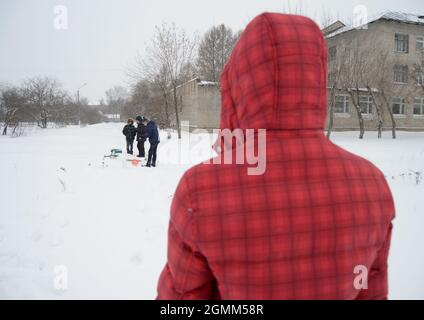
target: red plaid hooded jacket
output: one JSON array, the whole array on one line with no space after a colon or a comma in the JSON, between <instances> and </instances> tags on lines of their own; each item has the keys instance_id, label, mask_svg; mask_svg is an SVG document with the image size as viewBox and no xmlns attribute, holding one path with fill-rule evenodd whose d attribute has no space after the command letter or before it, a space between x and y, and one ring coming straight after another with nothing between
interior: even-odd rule
<instances>
[{"instance_id":1,"label":"red plaid hooded jacket","mask_svg":"<svg viewBox=\"0 0 424 320\"><path fill-rule=\"evenodd\" d=\"M248 164L200 164L187 171L181 179L173 199L169 228L167 263L160 277L158 287L158 299L383 299L387 297L387 262L394 211L392 196L383 174L371 163L336 146L323 135L326 112L326 47L320 28L310 19L301 16L265 13L255 18L246 28L234 49L221 76L222 108L220 129L266 129L266 169L263 175L247 175Z\"/></svg>"}]
</instances>

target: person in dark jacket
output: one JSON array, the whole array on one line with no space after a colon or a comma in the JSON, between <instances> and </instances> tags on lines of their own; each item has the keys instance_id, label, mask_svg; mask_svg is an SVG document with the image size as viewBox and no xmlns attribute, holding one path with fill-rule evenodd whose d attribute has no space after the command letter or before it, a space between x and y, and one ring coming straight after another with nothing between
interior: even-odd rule
<instances>
[{"instance_id":1,"label":"person in dark jacket","mask_svg":"<svg viewBox=\"0 0 424 320\"><path fill-rule=\"evenodd\" d=\"M145 150L144 145L146 138L146 127L144 123L143 122L144 117L138 116L136 117L137 127L137 148L139 152L140 153L136 156L139 157L144 158L145 156Z\"/></svg>"},{"instance_id":2,"label":"person in dark jacket","mask_svg":"<svg viewBox=\"0 0 424 320\"><path fill-rule=\"evenodd\" d=\"M134 125L132 124L134 123L133 119L128 119L127 124L128 125L125 125L122 132L125 137L126 137L126 141L127 153L129 154L133 154L133 145L135 137L137 133L137 131Z\"/></svg>"},{"instance_id":3,"label":"person in dark jacket","mask_svg":"<svg viewBox=\"0 0 424 320\"><path fill-rule=\"evenodd\" d=\"M147 164L145 165L148 167L155 167L156 165L157 153L157 148L160 141L158 129L154 121L150 120L150 122L146 117L143 122L146 126L146 133L145 135L146 139L149 139L150 147L149 147Z\"/></svg>"}]
</instances>

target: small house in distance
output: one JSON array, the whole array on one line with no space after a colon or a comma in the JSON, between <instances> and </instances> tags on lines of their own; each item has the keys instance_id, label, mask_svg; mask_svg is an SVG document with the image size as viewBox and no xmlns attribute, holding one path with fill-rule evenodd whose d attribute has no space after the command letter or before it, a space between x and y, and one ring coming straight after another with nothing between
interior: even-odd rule
<instances>
[{"instance_id":1,"label":"small house in distance","mask_svg":"<svg viewBox=\"0 0 424 320\"><path fill-rule=\"evenodd\" d=\"M209 81L202 80L197 77L177 87L177 93L179 112L183 130L192 131L196 129L202 129L211 130L219 128L221 105L221 97L218 83Z\"/></svg>"}]
</instances>

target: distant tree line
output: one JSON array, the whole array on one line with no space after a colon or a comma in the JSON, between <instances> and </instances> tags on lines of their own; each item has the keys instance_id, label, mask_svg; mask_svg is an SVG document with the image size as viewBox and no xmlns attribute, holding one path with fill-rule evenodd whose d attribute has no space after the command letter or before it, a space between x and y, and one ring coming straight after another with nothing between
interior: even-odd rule
<instances>
[{"instance_id":1,"label":"distant tree line","mask_svg":"<svg viewBox=\"0 0 424 320\"><path fill-rule=\"evenodd\" d=\"M55 78L45 77L34 77L25 80L19 85L3 84L0 88L0 121L2 126L1 135L7 135L9 129L15 131L22 123L27 122L34 123L41 128L47 128L49 123L58 125L79 124L77 123L88 124L97 123L102 121L103 117L98 111L89 107L87 99L83 98L78 101L68 92L64 90L61 84Z\"/></svg>"},{"instance_id":2,"label":"distant tree line","mask_svg":"<svg viewBox=\"0 0 424 320\"><path fill-rule=\"evenodd\" d=\"M9 129L14 130L22 123L27 122L34 123L41 128L46 128L49 123L60 125L97 123L106 120L104 114L119 114L121 119L138 115L145 115L154 119L161 128L176 128L181 138L178 102L176 91L178 86L196 77L215 82L219 84L221 72L241 32L236 32L223 24L212 27L200 37L196 34L190 35L174 24L164 24L155 27L155 33L146 47L144 54L137 56L132 66L126 70L131 83L130 89L120 86L114 86L105 92L106 100L102 99L99 106L95 107L89 106L86 98L78 99L64 89L57 79L49 77L35 77L25 80L19 85L4 84L0 86L0 122L2 126L2 134L6 135Z\"/></svg>"}]
</instances>

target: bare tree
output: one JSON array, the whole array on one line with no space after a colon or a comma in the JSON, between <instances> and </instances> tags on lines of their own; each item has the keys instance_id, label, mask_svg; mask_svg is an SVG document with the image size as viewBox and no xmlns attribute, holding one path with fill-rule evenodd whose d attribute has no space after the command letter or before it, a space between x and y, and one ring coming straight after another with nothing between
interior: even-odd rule
<instances>
[{"instance_id":1,"label":"bare tree","mask_svg":"<svg viewBox=\"0 0 424 320\"><path fill-rule=\"evenodd\" d=\"M375 108L376 114L378 139L382 137L383 122L384 120L382 106L376 96L377 89L378 69L379 65L378 60L380 57L375 55L376 51L371 48L367 48L361 47L361 51L362 62L365 66L361 70L360 78L361 82L364 86L364 91L368 93L369 97L371 97L371 105Z\"/></svg>"},{"instance_id":2,"label":"bare tree","mask_svg":"<svg viewBox=\"0 0 424 320\"><path fill-rule=\"evenodd\" d=\"M336 56L332 63L328 63L327 78L327 88L325 89L330 89L330 93L329 102L327 105L327 113L328 117L326 137L329 139L333 130L334 122L334 111L335 97L340 76L344 65L340 59ZM329 26L334 22L333 15L330 9L328 9L323 6L322 8L321 21L321 28L323 29Z\"/></svg>"},{"instance_id":3,"label":"bare tree","mask_svg":"<svg viewBox=\"0 0 424 320\"><path fill-rule=\"evenodd\" d=\"M122 109L127 102L129 95L127 90L125 87L117 85L109 89L105 92L106 98L106 103L108 107L108 111L112 113L121 113Z\"/></svg>"},{"instance_id":4,"label":"bare tree","mask_svg":"<svg viewBox=\"0 0 424 320\"><path fill-rule=\"evenodd\" d=\"M283 12L289 14L303 15L307 15L307 7L305 7L305 4L303 0L295 1L286 0L285 4L284 2L283 5Z\"/></svg>"},{"instance_id":5,"label":"bare tree","mask_svg":"<svg viewBox=\"0 0 424 320\"><path fill-rule=\"evenodd\" d=\"M23 84L23 93L28 104L29 109L33 117L41 128L46 128L50 117L55 112L61 112L62 110L66 93L61 87L60 83L56 79L47 77L35 77L26 80Z\"/></svg>"},{"instance_id":6,"label":"bare tree","mask_svg":"<svg viewBox=\"0 0 424 320\"><path fill-rule=\"evenodd\" d=\"M365 131L364 122L360 105L360 100L361 78L364 73L365 64L364 63L364 57L359 45L359 41L358 40L345 46L338 55L337 59L341 59L341 63L344 65L343 70L340 71L339 76L338 83L340 83L340 88L344 91L348 93L350 97L358 118L359 128L359 137L361 140L364 136Z\"/></svg>"},{"instance_id":7,"label":"bare tree","mask_svg":"<svg viewBox=\"0 0 424 320\"><path fill-rule=\"evenodd\" d=\"M156 123L163 128L169 128L170 120L170 116L167 112L168 108L163 105L163 104L167 103L167 96L164 100L164 90L154 82L145 79L140 81L133 87L130 101L129 106L133 110L137 110L136 113L146 115L155 119Z\"/></svg>"},{"instance_id":8,"label":"bare tree","mask_svg":"<svg viewBox=\"0 0 424 320\"><path fill-rule=\"evenodd\" d=\"M393 90L392 75L391 75L393 64L387 52L382 52L382 50L374 50L374 67L371 71L375 88L377 88L379 96L382 104L389 115L391 123L392 133L392 138L396 140L396 121L392 109L390 102L393 97Z\"/></svg>"},{"instance_id":9,"label":"bare tree","mask_svg":"<svg viewBox=\"0 0 424 320\"><path fill-rule=\"evenodd\" d=\"M392 137L396 139L396 124L387 94L392 92L392 76L388 73L392 71L393 62L389 58L389 53L381 49L384 45L379 38L375 37L368 40L368 45L361 47L361 54L364 66L361 76L361 82L364 86L368 94L371 98L372 105L376 111L376 118L378 138L382 138L382 133L384 121L384 109L390 116L392 127Z\"/></svg>"},{"instance_id":10,"label":"bare tree","mask_svg":"<svg viewBox=\"0 0 424 320\"><path fill-rule=\"evenodd\" d=\"M341 66L337 68L336 67L335 71L330 78L332 80L331 83L328 83L327 88L330 88L330 97L329 102L327 107L328 119L327 127L327 131L326 135L329 139L333 130L334 122L334 112L335 100L336 94L339 89L338 85L340 82L340 78L343 70L343 66Z\"/></svg>"},{"instance_id":11,"label":"bare tree","mask_svg":"<svg viewBox=\"0 0 424 320\"><path fill-rule=\"evenodd\" d=\"M199 46L197 64L199 74L206 79L215 82L219 82L221 73L225 64L227 61L240 34L238 33L234 34L232 30L223 24L210 28L204 35Z\"/></svg>"},{"instance_id":12,"label":"bare tree","mask_svg":"<svg viewBox=\"0 0 424 320\"><path fill-rule=\"evenodd\" d=\"M157 74L153 77L152 86L153 89L156 88L158 89L162 98L159 102L163 107L163 108L165 115L165 126L170 129L171 124L171 120L169 106L169 89L170 83L168 75L168 71L167 73L165 66L162 66L162 67Z\"/></svg>"},{"instance_id":13,"label":"bare tree","mask_svg":"<svg viewBox=\"0 0 424 320\"><path fill-rule=\"evenodd\" d=\"M25 103L25 100L19 88L15 87L9 87L9 88L2 90L0 96L0 105L3 112L3 128L2 135L7 135L7 133L9 126L14 124L17 125L20 119L19 114L22 110Z\"/></svg>"},{"instance_id":14,"label":"bare tree","mask_svg":"<svg viewBox=\"0 0 424 320\"><path fill-rule=\"evenodd\" d=\"M390 117L392 132L392 137L396 139L396 123L390 103L393 93L393 88L391 72L394 62L390 60L388 53L383 51L384 46L378 38L369 39L366 31L358 30L354 40L348 41L338 48L337 57L336 61L331 64L333 72L332 77L336 83L340 84L341 89L349 94L358 118L360 134L359 138L363 138L365 132L363 114L361 96L365 94L369 96L376 115L376 126L378 134L378 138L382 138L385 111ZM329 123L331 125L331 114Z\"/></svg>"},{"instance_id":15,"label":"bare tree","mask_svg":"<svg viewBox=\"0 0 424 320\"><path fill-rule=\"evenodd\" d=\"M324 5L322 5L321 9L321 13L319 19L321 29L324 29L329 26L341 18L338 12L336 13L330 8L329 8ZM313 19L316 20L318 19Z\"/></svg>"},{"instance_id":16,"label":"bare tree","mask_svg":"<svg viewBox=\"0 0 424 320\"><path fill-rule=\"evenodd\" d=\"M413 70L411 76L412 79L414 83L418 86L424 91L424 50L422 50L420 54L419 53L417 61L418 62L414 63Z\"/></svg>"},{"instance_id":17,"label":"bare tree","mask_svg":"<svg viewBox=\"0 0 424 320\"><path fill-rule=\"evenodd\" d=\"M328 111L328 115L327 133L326 135L329 139L333 130L334 120L334 109L336 92L341 89L339 87L343 82L343 76L345 76L346 68L346 64L344 60L346 57L346 53L342 50L336 53L336 55L333 62L329 66L327 84L327 88L330 88L330 97L328 107L327 105Z\"/></svg>"},{"instance_id":18,"label":"bare tree","mask_svg":"<svg viewBox=\"0 0 424 320\"><path fill-rule=\"evenodd\" d=\"M67 92L63 90L60 84L56 79L47 77L34 77L24 81L21 86L13 87L11 86L2 88L0 95L0 106L2 111L4 124L2 134L7 135L9 126L14 126L14 132L20 123L27 121L35 121L40 128L47 128L48 123L53 123L57 125L67 125L71 123L77 124L81 115L83 123L96 123L102 121L102 116L88 104L87 98L81 98L78 105L76 100Z\"/></svg>"},{"instance_id":19,"label":"bare tree","mask_svg":"<svg viewBox=\"0 0 424 320\"><path fill-rule=\"evenodd\" d=\"M179 116L177 92L177 87L183 82L184 76L184 70L187 70L187 66L191 64L193 60L196 46L196 41L187 35L184 30L178 29L175 24L170 25L164 24L157 26L155 33L150 45L146 48L146 57L141 62L141 68L139 67L146 78L153 79L158 75L158 71L162 71L166 77L162 77L165 81L169 83L169 88L172 94L175 116L175 120L178 133L178 138L181 139L181 129Z\"/></svg>"},{"instance_id":20,"label":"bare tree","mask_svg":"<svg viewBox=\"0 0 424 320\"><path fill-rule=\"evenodd\" d=\"M378 89L372 88L370 84L369 85L368 83L366 88L371 98L372 104L375 107L377 116L377 128L378 138L381 138L382 136L383 123L384 123L383 115L382 106L379 101L376 97L375 92Z\"/></svg>"},{"instance_id":21,"label":"bare tree","mask_svg":"<svg viewBox=\"0 0 424 320\"><path fill-rule=\"evenodd\" d=\"M136 103L142 106L141 109L143 114L156 118L160 114L164 114L163 124L167 128L171 128L171 114L170 110L171 90L171 83L167 69L165 65L163 65L156 70L146 66L141 55L138 55L134 64L127 69L127 74L131 88L131 99L133 104ZM150 97L153 92L146 92L149 90L160 93L158 99L145 99L147 95Z\"/></svg>"}]
</instances>

